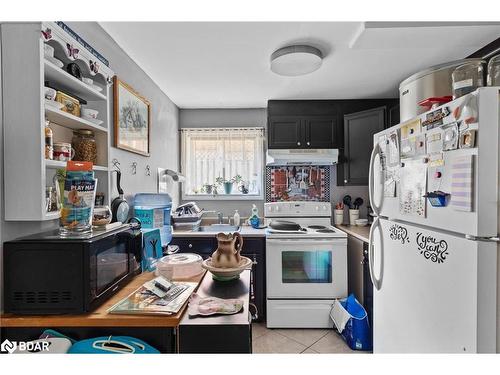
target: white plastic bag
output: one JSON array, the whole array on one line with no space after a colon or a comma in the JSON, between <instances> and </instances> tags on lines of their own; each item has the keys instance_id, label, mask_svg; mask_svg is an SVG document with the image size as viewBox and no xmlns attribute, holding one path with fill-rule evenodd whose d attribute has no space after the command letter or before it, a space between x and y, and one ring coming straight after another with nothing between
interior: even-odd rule
<instances>
[{"instance_id":1,"label":"white plastic bag","mask_svg":"<svg viewBox=\"0 0 500 375\"><path fill-rule=\"evenodd\" d=\"M335 300L333 304L332 308L330 312L330 316L339 333L342 333L347 323L351 317L351 316L347 311L342 305L339 300Z\"/></svg>"}]
</instances>

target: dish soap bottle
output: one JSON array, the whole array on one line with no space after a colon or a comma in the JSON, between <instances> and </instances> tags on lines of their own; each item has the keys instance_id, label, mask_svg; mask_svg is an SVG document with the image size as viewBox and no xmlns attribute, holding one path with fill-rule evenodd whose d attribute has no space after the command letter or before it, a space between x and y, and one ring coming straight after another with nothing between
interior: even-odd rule
<instances>
[{"instance_id":1,"label":"dish soap bottle","mask_svg":"<svg viewBox=\"0 0 500 375\"><path fill-rule=\"evenodd\" d=\"M253 204L252 211L252 215L249 219L249 222L252 227L258 229L260 224L260 220L258 214L258 209L255 204Z\"/></svg>"},{"instance_id":2,"label":"dish soap bottle","mask_svg":"<svg viewBox=\"0 0 500 375\"><path fill-rule=\"evenodd\" d=\"M240 226L240 216L237 209L236 211L235 209L235 212L233 218L234 226Z\"/></svg>"}]
</instances>

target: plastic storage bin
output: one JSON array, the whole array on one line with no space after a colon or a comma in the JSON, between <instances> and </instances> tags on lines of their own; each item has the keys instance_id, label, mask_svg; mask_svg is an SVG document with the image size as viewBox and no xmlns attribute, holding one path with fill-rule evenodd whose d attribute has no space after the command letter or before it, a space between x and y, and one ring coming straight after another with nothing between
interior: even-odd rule
<instances>
[{"instance_id":1,"label":"plastic storage bin","mask_svg":"<svg viewBox=\"0 0 500 375\"><path fill-rule=\"evenodd\" d=\"M139 193L135 195L134 202L134 216L140 219L142 228L146 231L153 229L159 229L161 238L162 246L166 246L170 242L172 237L171 228L171 214L172 200L169 194L163 193L159 194L153 193Z\"/></svg>"}]
</instances>

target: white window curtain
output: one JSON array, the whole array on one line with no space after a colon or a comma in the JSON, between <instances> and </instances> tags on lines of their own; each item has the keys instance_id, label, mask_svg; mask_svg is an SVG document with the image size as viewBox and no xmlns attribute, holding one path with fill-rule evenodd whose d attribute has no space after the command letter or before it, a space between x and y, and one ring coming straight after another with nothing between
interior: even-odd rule
<instances>
[{"instance_id":1,"label":"white window curtain","mask_svg":"<svg viewBox=\"0 0 500 375\"><path fill-rule=\"evenodd\" d=\"M240 186L244 184L248 191L247 195L258 195L262 194L263 150L264 128L197 128L195 129L181 129L182 172L186 177L184 188L184 195L205 194L213 195L215 191L219 194L225 194L224 185L216 183L218 178L229 181L239 175L242 181L238 184L234 182L230 194L243 194Z\"/></svg>"}]
</instances>

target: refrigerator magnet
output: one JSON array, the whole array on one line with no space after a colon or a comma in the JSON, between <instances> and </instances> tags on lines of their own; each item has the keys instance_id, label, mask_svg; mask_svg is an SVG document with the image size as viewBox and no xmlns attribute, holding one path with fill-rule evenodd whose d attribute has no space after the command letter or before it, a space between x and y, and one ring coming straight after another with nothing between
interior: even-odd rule
<instances>
[{"instance_id":1,"label":"refrigerator magnet","mask_svg":"<svg viewBox=\"0 0 500 375\"><path fill-rule=\"evenodd\" d=\"M430 129L443 124L443 119L450 115L451 113L450 109L447 107L443 107L427 114L426 115L426 119L420 124L423 126L427 127L427 129Z\"/></svg>"},{"instance_id":2,"label":"refrigerator magnet","mask_svg":"<svg viewBox=\"0 0 500 375\"><path fill-rule=\"evenodd\" d=\"M474 148L475 146L475 140L476 130L472 130L468 129L461 132L460 131L459 144L459 148Z\"/></svg>"},{"instance_id":3,"label":"refrigerator magnet","mask_svg":"<svg viewBox=\"0 0 500 375\"><path fill-rule=\"evenodd\" d=\"M441 129L436 129L438 130L431 134L427 134L426 139L426 146L427 152L428 154L432 154L441 153L443 150L443 140L442 133Z\"/></svg>"},{"instance_id":4,"label":"refrigerator magnet","mask_svg":"<svg viewBox=\"0 0 500 375\"><path fill-rule=\"evenodd\" d=\"M421 156L426 154L426 137L425 133L423 134L421 134L415 137L415 155L417 156Z\"/></svg>"},{"instance_id":5,"label":"refrigerator magnet","mask_svg":"<svg viewBox=\"0 0 500 375\"><path fill-rule=\"evenodd\" d=\"M395 167L399 166L400 162L400 153L399 138L397 130L396 130L389 133L388 138L389 143L388 144L388 165L391 167Z\"/></svg>"},{"instance_id":6,"label":"refrigerator magnet","mask_svg":"<svg viewBox=\"0 0 500 375\"><path fill-rule=\"evenodd\" d=\"M402 125L400 129L401 133L401 139L405 139L418 134L421 132L421 122L420 118L418 118L407 122Z\"/></svg>"},{"instance_id":7,"label":"refrigerator magnet","mask_svg":"<svg viewBox=\"0 0 500 375\"><path fill-rule=\"evenodd\" d=\"M408 137L410 138L402 139L401 142L401 157L404 158L410 158L414 156L415 156L416 150L415 151L416 143L416 137Z\"/></svg>"},{"instance_id":8,"label":"refrigerator magnet","mask_svg":"<svg viewBox=\"0 0 500 375\"><path fill-rule=\"evenodd\" d=\"M453 150L457 149L458 145L459 134L458 131L458 124L455 122L448 125L442 126L443 134L443 150L446 151Z\"/></svg>"},{"instance_id":9,"label":"refrigerator magnet","mask_svg":"<svg viewBox=\"0 0 500 375\"><path fill-rule=\"evenodd\" d=\"M429 192L424 195L432 206L435 207L445 207L448 203L450 196L450 194L438 190L438 191Z\"/></svg>"},{"instance_id":10,"label":"refrigerator magnet","mask_svg":"<svg viewBox=\"0 0 500 375\"><path fill-rule=\"evenodd\" d=\"M444 164L444 159L442 151L441 153L436 153L429 156L429 167L434 167L443 166Z\"/></svg>"}]
</instances>

